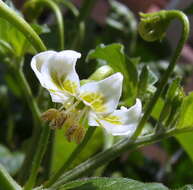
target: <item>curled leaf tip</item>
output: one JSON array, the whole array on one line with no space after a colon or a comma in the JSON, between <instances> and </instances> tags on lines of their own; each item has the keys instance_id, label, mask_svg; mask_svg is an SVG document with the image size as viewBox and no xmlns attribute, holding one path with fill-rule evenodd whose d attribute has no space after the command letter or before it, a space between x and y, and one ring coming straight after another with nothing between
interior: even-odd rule
<instances>
[{"instance_id":1,"label":"curled leaf tip","mask_svg":"<svg viewBox=\"0 0 193 190\"><path fill-rule=\"evenodd\" d=\"M142 38L147 41L152 42L158 40L162 40L165 35L165 33L171 19L169 19L171 18L166 16L166 11L159 11L161 12L149 13L147 14L143 13L139 13L140 17L141 17L140 22L138 28L139 33Z\"/></svg>"}]
</instances>

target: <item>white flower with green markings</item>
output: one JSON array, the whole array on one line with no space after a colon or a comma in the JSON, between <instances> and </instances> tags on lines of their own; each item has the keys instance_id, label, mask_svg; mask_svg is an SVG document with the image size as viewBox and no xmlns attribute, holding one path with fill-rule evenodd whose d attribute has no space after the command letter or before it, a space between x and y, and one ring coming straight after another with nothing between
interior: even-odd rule
<instances>
[{"instance_id":1,"label":"white flower with green markings","mask_svg":"<svg viewBox=\"0 0 193 190\"><path fill-rule=\"evenodd\" d=\"M128 136L132 135L135 130L141 116L142 108L141 101L137 98L135 105L128 109L124 107L120 109L116 110L121 96L123 77L121 73L116 73L100 81L89 82L81 86L79 77L75 69L76 62L81 56L81 54L75 51L69 50L59 52L51 51L42 52L32 57L31 66L42 86L48 90L51 96L53 102L62 103L62 107L60 110L64 119L61 119L61 113L54 111L54 115L57 112L60 116L60 124L52 121L52 125L68 125L68 133L73 134L79 128L83 126L88 122L89 126L101 126L109 133L115 136L127 135ZM53 111L52 109L49 114ZM46 116L48 116L47 112Z\"/></svg>"}]
</instances>

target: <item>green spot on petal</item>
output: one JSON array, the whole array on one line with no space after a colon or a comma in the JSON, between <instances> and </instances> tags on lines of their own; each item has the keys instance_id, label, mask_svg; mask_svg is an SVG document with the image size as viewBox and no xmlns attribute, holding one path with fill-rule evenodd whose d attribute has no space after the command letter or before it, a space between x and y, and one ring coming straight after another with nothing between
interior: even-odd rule
<instances>
[{"instance_id":1,"label":"green spot on petal","mask_svg":"<svg viewBox=\"0 0 193 190\"><path fill-rule=\"evenodd\" d=\"M105 103L105 99L103 95L99 93L83 93L81 96L82 99L91 105L91 107L95 110L93 111L100 112L105 112L106 110L106 108L104 104Z\"/></svg>"},{"instance_id":2,"label":"green spot on petal","mask_svg":"<svg viewBox=\"0 0 193 190\"><path fill-rule=\"evenodd\" d=\"M74 94L72 95L76 94L78 85L76 84L78 83L68 80L66 80L66 75L64 75L60 77L59 76L57 73L58 72L52 72L51 75L52 80L55 85L61 90L64 90L70 93L70 94Z\"/></svg>"},{"instance_id":3,"label":"green spot on petal","mask_svg":"<svg viewBox=\"0 0 193 190\"><path fill-rule=\"evenodd\" d=\"M123 123L119 120L121 119L117 116L112 115L108 115L108 116L103 118L103 120L104 120L110 123L117 125L121 125Z\"/></svg>"}]
</instances>

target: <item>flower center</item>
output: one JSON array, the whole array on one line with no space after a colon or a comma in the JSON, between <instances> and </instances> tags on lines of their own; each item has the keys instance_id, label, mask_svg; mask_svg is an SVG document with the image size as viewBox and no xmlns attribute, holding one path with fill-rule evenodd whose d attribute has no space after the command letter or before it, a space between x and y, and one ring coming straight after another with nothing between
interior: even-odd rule
<instances>
[{"instance_id":1,"label":"flower center","mask_svg":"<svg viewBox=\"0 0 193 190\"><path fill-rule=\"evenodd\" d=\"M60 90L64 90L68 92L73 95L75 95L77 93L77 89L78 87L77 83L67 79L66 80L66 76L65 75L61 76L60 77L56 71L52 71L51 73L51 77L53 82Z\"/></svg>"},{"instance_id":2,"label":"flower center","mask_svg":"<svg viewBox=\"0 0 193 190\"><path fill-rule=\"evenodd\" d=\"M91 93L90 92L86 92L80 95L82 96L80 96L84 101L90 105L95 112L104 112L108 109L105 106L105 99L103 95L99 93L95 92Z\"/></svg>"}]
</instances>

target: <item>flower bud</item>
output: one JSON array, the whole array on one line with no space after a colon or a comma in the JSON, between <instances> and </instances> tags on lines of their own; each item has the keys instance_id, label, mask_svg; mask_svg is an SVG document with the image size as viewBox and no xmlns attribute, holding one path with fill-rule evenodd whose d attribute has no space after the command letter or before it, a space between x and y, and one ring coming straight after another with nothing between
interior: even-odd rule
<instances>
[{"instance_id":1,"label":"flower bud","mask_svg":"<svg viewBox=\"0 0 193 190\"><path fill-rule=\"evenodd\" d=\"M60 112L56 109L52 108L50 109L49 109L45 112L42 114L41 118L45 121L51 121L56 118L59 113Z\"/></svg>"},{"instance_id":2,"label":"flower bud","mask_svg":"<svg viewBox=\"0 0 193 190\"><path fill-rule=\"evenodd\" d=\"M85 134L85 130L82 126L78 126L80 127L76 129L78 130L76 130L74 135L74 139L77 144L80 144L81 142L84 138Z\"/></svg>"},{"instance_id":3,"label":"flower bud","mask_svg":"<svg viewBox=\"0 0 193 190\"><path fill-rule=\"evenodd\" d=\"M66 130L65 135L68 141L70 142L74 141L78 144L80 144L83 139L85 135L85 130L82 126L78 125L71 125L73 126L69 126Z\"/></svg>"},{"instance_id":4,"label":"flower bud","mask_svg":"<svg viewBox=\"0 0 193 190\"><path fill-rule=\"evenodd\" d=\"M66 121L67 117L67 115L62 111L60 112L59 110L55 109L52 109L54 108L48 110L42 114L42 119L45 121L51 122L50 123L49 125L54 129L59 129L63 126L65 121Z\"/></svg>"}]
</instances>

